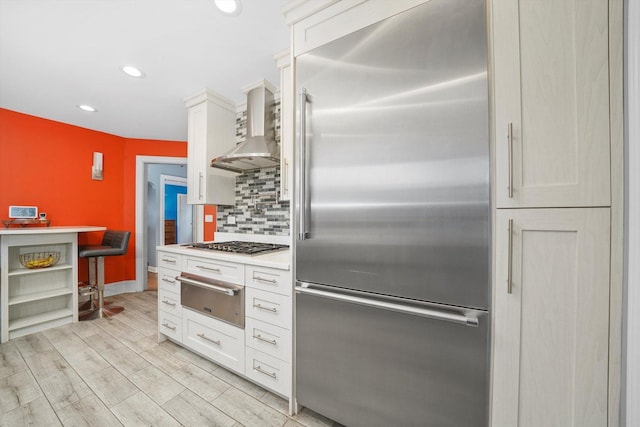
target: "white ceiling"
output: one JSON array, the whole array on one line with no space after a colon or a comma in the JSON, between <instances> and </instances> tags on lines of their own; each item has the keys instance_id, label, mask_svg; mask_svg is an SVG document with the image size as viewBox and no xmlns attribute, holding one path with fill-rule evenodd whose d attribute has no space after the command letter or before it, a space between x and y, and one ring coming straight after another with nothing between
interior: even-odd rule
<instances>
[{"instance_id":1,"label":"white ceiling","mask_svg":"<svg viewBox=\"0 0 640 427\"><path fill-rule=\"evenodd\" d=\"M246 99L240 88L265 78L279 87L279 74L273 55L289 47L289 32L281 11L287 0L242 0L242 13L236 17L225 16L216 9L212 0L0 0L0 107L129 138L169 140L187 140L187 116L183 99L207 87L241 105ZM128 76L119 69L124 64L133 64L147 73L144 79L136 79ZM77 104L91 104L99 110L95 113L87 113L77 108Z\"/></svg>"}]
</instances>

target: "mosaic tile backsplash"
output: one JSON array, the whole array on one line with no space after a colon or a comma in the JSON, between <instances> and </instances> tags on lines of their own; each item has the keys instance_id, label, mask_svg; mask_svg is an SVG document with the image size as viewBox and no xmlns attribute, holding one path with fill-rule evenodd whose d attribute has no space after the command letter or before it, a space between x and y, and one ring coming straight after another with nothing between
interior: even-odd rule
<instances>
[{"instance_id":1,"label":"mosaic tile backsplash","mask_svg":"<svg viewBox=\"0 0 640 427\"><path fill-rule=\"evenodd\" d=\"M276 192L280 187L280 167L273 167L246 172L236 177L235 206L218 206L217 213L217 232L289 236L289 201L278 201ZM236 129L237 143L244 141L246 137L246 111L237 114L236 123ZM275 134L278 141L280 137L280 128L279 124L280 106L279 100L275 102ZM235 217L235 224L229 224L228 217Z\"/></svg>"}]
</instances>

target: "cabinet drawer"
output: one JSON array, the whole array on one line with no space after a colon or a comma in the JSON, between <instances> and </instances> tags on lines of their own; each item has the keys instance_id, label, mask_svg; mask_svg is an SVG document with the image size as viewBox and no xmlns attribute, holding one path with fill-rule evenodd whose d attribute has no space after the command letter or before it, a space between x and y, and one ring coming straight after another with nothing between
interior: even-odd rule
<instances>
[{"instance_id":1,"label":"cabinet drawer","mask_svg":"<svg viewBox=\"0 0 640 427\"><path fill-rule=\"evenodd\" d=\"M246 363L246 371L245 375L256 382L284 396L289 397L290 393L290 380L291 376L290 369L290 364L258 351L247 346Z\"/></svg>"},{"instance_id":2,"label":"cabinet drawer","mask_svg":"<svg viewBox=\"0 0 640 427\"><path fill-rule=\"evenodd\" d=\"M291 358L291 334L289 330L282 328L254 319L246 318L245 328L246 344L249 347L262 352L286 362L290 362Z\"/></svg>"},{"instance_id":3,"label":"cabinet drawer","mask_svg":"<svg viewBox=\"0 0 640 427\"><path fill-rule=\"evenodd\" d=\"M163 252L158 252L158 267L173 268L173 269L182 270L182 257L179 255Z\"/></svg>"},{"instance_id":4,"label":"cabinet drawer","mask_svg":"<svg viewBox=\"0 0 640 427\"><path fill-rule=\"evenodd\" d=\"M180 283L174 278L180 275L180 271L176 270L164 268L158 268L158 290L162 289L179 294L180 290Z\"/></svg>"},{"instance_id":5,"label":"cabinet drawer","mask_svg":"<svg viewBox=\"0 0 640 427\"><path fill-rule=\"evenodd\" d=\"M292 296L292 291L291 272L288 270L283 270L247 265L246 267L245 280L245 286L277 293L289 296Z\"/></svg>"},{"instance_id":6,"label":"cabinet drawer","mask_svg":"<svg viewBox=\"0 0 640 427\"><path fill-rule=\"evenodd\" d=\"M242 374L244 373L244 330L216 320L192 311L186 308L183 311L183 333L184 335L183 344L215 362L234 370Z\"/></svg>"},{"instance_id":7,"label":"cabinet drawer","mask_svg":"<svg viewBox=\"0 0 640 427\"><path fill-rule=\"evenodd\" d=\"M291 323L291 299L288 297L247 287L245 288L246 304L245 310L246 316L281 327L286 329L290 329Z\"/></svg>"},{"instance_id":8,"label":"cabinet drawer","mask_svg":"<svg viewBox=\"0 0 640 427\"><path fill-rule=\"evenodd\" d=\"M158 328L159 332L174 340L178 342L182 342L182 332L183 332L181 319L178 317L160 310L158 313Z\"/></svg>"},{"instance_id":9,"label":"cabinet drawer","mask_svg":"<svg viewBox=\"0 0 640 427\"><path fill-rule=\"evenodd\" d=\"M180 300L180 294L174 293L161 288L158 288L158 310L167 313L171 314L178 317L181 317L182 306Z\"/></svg>"},{"instance_id":10,"label":"cabinet drawer","mask_svg":"<svg viewBox=\"0 0 640 427\"><path fill-rule=\"evenodd\" d=\"M203 276L213 278L224 281L237 284L243 284L244 278L244 265L235 263L199 258L188 257L186 260L186 271Z\"/></svg>"}]
</instances>

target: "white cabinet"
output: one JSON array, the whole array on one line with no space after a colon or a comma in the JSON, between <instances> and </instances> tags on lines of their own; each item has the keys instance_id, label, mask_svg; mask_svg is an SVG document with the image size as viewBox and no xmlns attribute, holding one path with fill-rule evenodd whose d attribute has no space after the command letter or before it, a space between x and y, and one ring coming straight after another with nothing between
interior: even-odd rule
<instances>
[{"instance_id":1,"label":"white cabinet","mask_svg":"<svg viewBox=\"0 0 640 427\"><path fill-rule=\"evenodd\" d=\"M610 205L610 133L609 98L609 51L608 0L589 0L574 2L550 0L530 1L492 1L493 70L496 170L495 181L496 203L498 208L519 207L581 207Z\"/></svg>"},{"instance_id":2,"label":"white cabinet","mask_svg":"<svg viewBox=\"0 0 640 427\"><path fill-rule=\"evenodd\" d=\"M295 135L294 123L295 121L294 109L295 105L295 94L293 78L293 70L291 66L290 49L275 55L277 65L280 70L280 160L280 200L291 200L293 188L293 147Z\"/></svg>"},{"instance_id":3,"label":"white cabinet","mask_svg":"<svg viewBox=\"0 0 640 427\"><path fill-rule=\"evenodd\" d=\"M493 182L496 207L493 306L492 391L491 414L493 426L604 426L616 417L618 390L615 377L618 351L609 345L610 332L615 335L618 325L609 321L613 285L610 276L612 211L611 184L612 134L618 133L615 100L611 95L618 66L610 52L622 31L618 17L610 15L611 0L588 0L576 2L495 0L489 3L493 62L492 69L495 171Z\"/></svg>"},{"instance_id":4,"label":"white cabinet","mask_svg":"<svg viewBox=\"0 0 640 427\"><path fill-rule=\"evenodd\" d=\"M340 1L330 0L301 1L292 0L284 9L287 23L293 27L293 39L292 44L294 57L372 24L423 3L429 0L344 0Z\"/></svg>"},{"instance_id":5,"label":"white cabinet","mask_svg":"<svg viewBox=\"0 0 640 427\"><path fill-rule=\"evenodd\" d=\"M211 167L210 163L213 158L218 156L233 148L235 141L235 105L229 100L205 88L205 90L185 100L185 104L188 108L188 138L187 203L195 204L235 205L235 174Z\"/></svg>"},{"instance_id":6,"label":"white cabinet","mask_svg":"<svg viewBox=\"0 0 640 427\"><path fill-rule=\"evenodd\" d=\"M60 325L77 321L77 303L77 232L57 234L4 235L1 237L0 269L0 278L1 342ZM56 265L45 268L28 269L22 266L19 259L20 254L60 252L60 259Z\"/></svg>"},{"instance_id":7,"label":"white cabinet","mask_svg":"<svg viewBox=\"0 0 640 427\"><path fill-rule=\"evenodd\" d=\"M189 256L185 258L185 271L191 273L205 277L211 278L234 284L243 284L244 276L244 264L198 257L193 257Z\"/></svg>"},{"instance_id":8,"label":"white cabinet","mask_svg":"<svg viewBox=\"0 0 640 427\"><path fill-rule=\"evenodd\" d=\"M496 222L496 263L494 297L494 338L492 394L492 423L494 427L511 426L526 427L544 426L582 427L607 425L608 395L609 243L609 208L587 208L583 209L566 209L498 210Z\"/></svg>"},{"instance_id":9,"label":"white cabinet","mask_svg":"<svg viewBox=\"0 0 640 427\"><path fill-rule=\"evenodd\" d=\"M231 260L175 252L171 249L158 249L158 341L169 339L287 398L292 395L292 271L237 262L238 256ZM244 286L245 329L181 306L181 283L175 279L182 271Z\"/></svg>"},{"instance_id":10,"label":"white cabinet","mask_svg":"<svg viewBox=\"0 0 640 427\"><path fill-rule=\"evenodd\" d=\"M180 297L180 283L175 278L180 275L184 260L183 256L167 252L158 251L158 336L158 341L164 341L167 337L179 343L182 343L182 309Z\"/></svg>"},{"instance_id":11,"label":"white cabinet","mask_svg":"<svg viewBox=\"0 0 640 427\"><path fill-rule=\"evenodd\" d=\"M291 396L292 358L292 284L290 271L257 266L247 265L245 277L245 311L246 315L245 332L247 350L246 359L246 375L254 381L282 395Z\"/></svg>"},{"instance_id":12,"label":"white cabinet","mask_svg":"<svg viewBox=\"0 0 640 427\"><path fill-rule=\"evenodd\" d=\"M242 375L245 370L244 362L245 354L244 330L235 326L217 320L186 308L183 311L183 344L213 361L234 371Z\"/></svg>"}]
</instances>

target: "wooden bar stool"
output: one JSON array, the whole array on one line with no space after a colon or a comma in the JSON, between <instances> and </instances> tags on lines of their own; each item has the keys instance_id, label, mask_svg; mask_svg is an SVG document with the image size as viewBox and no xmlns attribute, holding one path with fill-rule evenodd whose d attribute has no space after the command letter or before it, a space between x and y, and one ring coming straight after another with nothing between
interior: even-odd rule
<instances>
[{"instance_id":1,"label":"wooden bar stool","mask_svg":"<svg viewBox=\"0 0 640 427\"><path fill-rule=\"evenodd\" d=\"M105 307L104 298L104 256L117 256L126 254L131 233L127 231L106 230L100 245L83 245L78 247L78 257L88 258L89 270L89 283L88 287L81 287L79 291L81 295L90 295L90 300L89 305L79 313L79 320L85 320L94 319L97 317L101 318L105 315L109 317L119 313L124 310L124 307L112 306ZM96 292L98 297L98 302L96 307L94 299Z\"/></svg>"}]
</instances>

